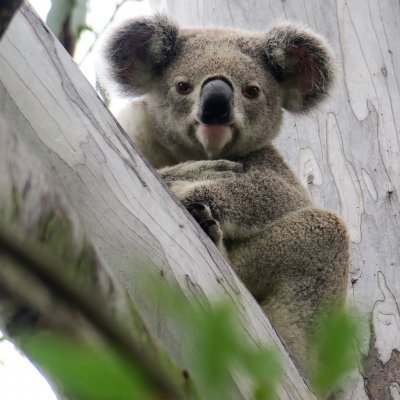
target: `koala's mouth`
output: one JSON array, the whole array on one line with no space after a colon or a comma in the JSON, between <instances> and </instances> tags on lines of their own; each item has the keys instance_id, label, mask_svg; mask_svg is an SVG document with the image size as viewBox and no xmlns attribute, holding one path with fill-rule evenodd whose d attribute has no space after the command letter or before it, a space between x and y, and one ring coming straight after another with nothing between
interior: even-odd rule
<instances>
[{"instance_id":1,"label":"koala's mouth","mask_svg":"<svg viewBox=\"0 0 400 400\"><path fill-rule=\"evenodd\" d=\"M225 146L232 140L233 134L233 130L231 125L215 124L205 124L198 122L198 123L195 129L195 135L197 139L203 147L209 159L217 158L221 153Z\"/></svg>"}]
</instances>

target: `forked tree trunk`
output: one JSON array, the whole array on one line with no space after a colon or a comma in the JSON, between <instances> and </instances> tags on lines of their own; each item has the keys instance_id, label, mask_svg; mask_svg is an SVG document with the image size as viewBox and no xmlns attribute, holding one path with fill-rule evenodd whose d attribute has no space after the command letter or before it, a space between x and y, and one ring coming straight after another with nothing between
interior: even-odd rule
<instances>
[{"instance_id":1,"label":"forked tree trunk","mask_svg":"<svg viewBox=\"0 0 400 400\"><path fill-rule=\"evenodd\" d=\"M224 296L235 300L237 316L250 340L276 345L281 353L285 371L279 399L309 399L313 397L269 322L260 308L210 241L182 208L168 193L165 187L119 127L63 48L28 6L23 6L0 43L0 113L9 126L2 122L0 128L0 221L23 237L41 242L66 257L69 264L75 265L74 274L87 284L82 287L93 299L104 295L110 306L130 329L132 336L140 338L142 345L151 349L155 347L137 315L138 310L152 337L157 339L182 369L191 370L188 354L182 346L184 333L163 315L154 310L154 299L150 302L139 288L144 265L157 278L178 285L188 297L194 297L206 302ZM28 323L39 319L56 329L68 330L81 336L87 335L85 320L81 325L74 322L74 311L55 308L57 292L49 290L52 300L48 301L40 292L49 289L34 277L29 277L24 287L17 263L1 257L0 283L6 286L0 288L0 319L2 328L7 327L18 333L18 323ZM243 380L237 381L234 374L230 399L248 399L249 388ZM33 318L23 318L15 310L26 303L37 311ZM57 318L61 312L64 319Z\"/></svg>"},{"instance_id":2,"label":"forked tree trunk","mask_svg":"<svg viewBox=\"0 0 400 400\"><path fill-rule=\"evenodd\" d=\"M285 116L285 124L276 144L307 187L318 205L337 211L348 223L351 239L351 273L348 290L348 303L368 319L369 325L365 327L365 340L359 345L364 358L364 366L357 378L350 382L343 399L361 400L365 399L394 400L400 399L400 184L400 28L400 2L396 0L377 1L373 0L312 0L306 1L286 0L199 0L195 2L175 0L152 0L153 8L160 7L181 24L192 26L216 25L252 30L264 30L275 21L288 19L306 24L326 37L332 45L342 69L339 85L333 98L318 110L305 117Z\"/></svg>"}]
</instances>

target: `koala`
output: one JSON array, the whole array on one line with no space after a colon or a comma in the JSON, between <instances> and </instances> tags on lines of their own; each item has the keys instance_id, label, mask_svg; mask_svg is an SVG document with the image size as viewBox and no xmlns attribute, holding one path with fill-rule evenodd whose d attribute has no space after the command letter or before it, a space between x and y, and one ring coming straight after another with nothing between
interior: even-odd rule
<instances>
[{"instance_id":1,"label":"koala","mask_svg":"<svg viewBox=\"0 0 400 400\"><path fill-rule=\"evenodd\" d=\"M283 109L295 113L306 113L328 96L335 77L335 63L330 49L323 38L304 27L291 23L279 23L263 33L252 33L238 30L211 28L203 29L181 28L164 16L128 20L109 34L102 47L101 83L109 90L116 90L121 96L134 97L118 116L120 123L183 204L230 262L238 275L261 306L297 361L307 370L309 359L308 337L312 334L319 311L344 304L349 261L348 236L344 222L334 213L317 207L272 143L281 128Z\"/></svg>"}]
</instances>

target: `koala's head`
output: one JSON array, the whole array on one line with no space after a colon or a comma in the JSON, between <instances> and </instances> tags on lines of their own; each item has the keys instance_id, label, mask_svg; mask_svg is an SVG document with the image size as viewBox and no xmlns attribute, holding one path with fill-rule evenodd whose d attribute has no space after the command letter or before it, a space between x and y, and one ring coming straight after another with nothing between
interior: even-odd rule
<instances>
[{"instance_id":1,"label":"koala's head","mask_svg":"<svg viewBox=\"0 0 400 400\"><path fill-rule=\"evenodd\" d=\"M129 21L111 33L103 49L106 68L105 77L125 95L145 95L159 141L173 153L184 152L195 158L232 158L245 155L268 144L278 133L281 122L282 108L295 112L305 112L326 97L334 79L334 62L329 48L323 39L306 28L290 23L280 24L263 33L252 33L235 30L219 29L181 29L165 17L157 16Z\"/></svg>"}]
</instances>

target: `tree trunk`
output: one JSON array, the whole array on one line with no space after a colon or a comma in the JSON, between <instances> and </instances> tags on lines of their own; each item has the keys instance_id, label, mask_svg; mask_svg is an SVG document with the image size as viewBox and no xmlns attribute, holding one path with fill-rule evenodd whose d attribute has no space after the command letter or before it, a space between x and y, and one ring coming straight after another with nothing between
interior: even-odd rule
<instances>
[{"instance_id":1,"label":"tree trunk","mask_svg":"<svg viewBox=\"0 0 400 400\"><path fill-rule=\"evenodd\" d=\"M264 30L275 21L290 19L307 24L329 40L338 58L342 72L334 98L308 116L296 117L286 114L283 130L276 143L282 153L307 187L317 204L340 213L348 223L351 239L351 274L349 278L348 301L360 314L369 316L365 338L359 347L364 357L364 366L358 377L350 382L342 399L365 399L394 400L400 398L400 207L399 199L400 189L400 43L398 39L400 32L400 4L398 0L376 1L350 0L326 1L314 0L300 2L293 0L228 0L224 1L198 0L193 8L193 3L176 0L152 1L153 7L159 6L181 24L192 26L218 25L250 30Z\"/></svg>"},{"instance_id":2,"label":"tree trunk","mask_svg":"<svg viewBox=\"0 0 400 400\"><path fill-rule=\"evenodd\" d=\"M209 301L223 296L235 299L237 315L245 332L252 341L276 345L281 353L285 370L280 399L314 399L263 312L207 237L178 202L169 195L165 187L117 124L63 48L28 6L23 6L0 43L0 111L11 128L11 136L1 127L0 190L0 218L16 228L21 236L36 238L40 232L41 214L67 215L72 227L67 233L76 239L76 224L82 227L96 255L95 273L106 277L105 289L93 284L94 275L78 269L74 273L81 279L89 282L84 289L95 299L100 290L118 310L118 316L131 313L130 306L139 311L152 337L156 338L182 369L191 370L188 354L182 346L184 333L163 315L154 310L154 302L145 297L139 287L144 264L157 278L178 285L188 298L194 296L202 301ZM231 399L248 398L249 388L240 380L233 383ZM125 302L124 291L107 290L111 281L119 288L123 285L129 301ZM10 320L3 312L1 320L3 329ZM80 242L73 241L69 248L73 253ZM37 304L40 312L50 310ZM62 229L58 234L65 239L65 233ZM57 249L58 243L47 243ZM51 321L51 313L47 311L47 316Z\"/></svg>"}]
</instances>

